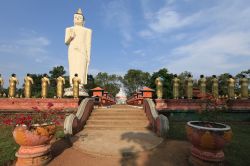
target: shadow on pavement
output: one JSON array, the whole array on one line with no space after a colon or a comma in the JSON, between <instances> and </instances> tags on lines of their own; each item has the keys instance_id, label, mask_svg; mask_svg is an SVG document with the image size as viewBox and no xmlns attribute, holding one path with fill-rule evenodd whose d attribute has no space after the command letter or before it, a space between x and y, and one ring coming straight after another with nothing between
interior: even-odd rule
<instances>
[{"instance_id":1,"label":"shadow on pavement","mask_svg":"<svg viewBox=\"0 0 250 166\"><path fill-rule=\"evenodd\" d=\"M124 133L121 137L122 140L126 140L129 142L133 142L141 146L145 151L143 152L135 152L133 151L133 147L121 149L120 152L122 157L120 161L120 165L125 166L131 165L133 166L137 166L141 165L146 166L179 166L189 166L188 160L189 154L189 148L190 144L188 142L184 141L174 140L170 140L166 139L156 147L150 150L148 150L149 148L145 146L145 141L151 141L146 139L153 135L151 134L144 133L138 132L133 132L133 137L131 137L132 132L127 132L129 133ZM142 136L143 137L144 137L143 141L141 141Z\"/></svg>"},{"instance_id":2,"label":"shadow on pavement","mask_svg":"<svg viewBox=\"0 0 250 166\"><path fill-rule=\"evenodd\" d=\"M62 153L63 153L63 151L67 149L72 147L72 143L70 143L70 142L67 138L63 138L58 140L52 144L51 151L53 158L53 159L58 156Z\"/></svg>"}]
</instances>

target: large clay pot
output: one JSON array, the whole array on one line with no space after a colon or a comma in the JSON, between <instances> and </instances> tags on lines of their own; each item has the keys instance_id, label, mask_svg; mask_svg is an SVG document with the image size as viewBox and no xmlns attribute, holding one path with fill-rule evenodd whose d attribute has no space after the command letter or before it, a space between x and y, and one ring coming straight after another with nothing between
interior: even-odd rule
<instances>
[{"instance_id":1,"label":"large clay pot","mask_svg":"<svg viewBox=\"0 0 250 166\"><path fill-rule=\"evenodd\" d=\"M190 162L194 165L223 165L224 155L223 149L225 145L229 144L232 138L232 131L230 126L220 123L209 122L197 121L188 121L186 127L186 131L188 140L190 141L192 145L191 150L191 155Z\"/></svg>"},{"instance_id":2,"label":"large clay pot","mask_svg":"<svg viewBox=\"0 0 250 166\"><path fill-rule=\"evenodd\" d=\"M50 148L51 148L50 142L53 137L55 133L55 125L53 124L42 124L44 125L39 125L33 126L29 129L24 125L20 126L16 126L13 132L13 136L16 142L16 143L20 145L20 147L16 154L17 160L16 165L18 166L45 165L51 160Z\"/></svg>"}]
</instances>

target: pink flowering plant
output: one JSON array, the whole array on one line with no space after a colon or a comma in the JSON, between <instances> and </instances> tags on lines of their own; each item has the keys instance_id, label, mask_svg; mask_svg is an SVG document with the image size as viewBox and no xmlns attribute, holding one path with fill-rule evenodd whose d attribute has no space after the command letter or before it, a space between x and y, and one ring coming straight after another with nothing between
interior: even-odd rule
<instances>
[{"instance_id":1,"label":"pink flowering plant","mask_svg":"<svg viewBox=\"0 0 250 166\"><path fill-rule=\"evenodd\" d=\"M49 102L47 105L48 110L42 110L37 107L31 107L33 108L35 112L33 113L18 114L8 115L1 115L0 118L0 125L16 126L19 125L26 125L29 129L33 127L38 125L49 124L54 124L58 125L60 124L60 120L62 120L64 119L64 115L59 113L62 110L52 109L53 105L53 103Z\"/></svg>"},{"instance_id":2,"label":"pink flowering plant","mask_svg":"<svg viewBox=\"0 0 250 166\"><path fill-rule=\"evenodd\" d=\"M204 121L209 121L213 122L222 120L223 118L223 112L224 112L228 109L226 103L226 101L221 99L215 98L211 96L209 97L207 97L207 99L204 105L201 105L201 107L199 111L198 110L199 116L199 120Z\"/></svg>"}]
</instances>

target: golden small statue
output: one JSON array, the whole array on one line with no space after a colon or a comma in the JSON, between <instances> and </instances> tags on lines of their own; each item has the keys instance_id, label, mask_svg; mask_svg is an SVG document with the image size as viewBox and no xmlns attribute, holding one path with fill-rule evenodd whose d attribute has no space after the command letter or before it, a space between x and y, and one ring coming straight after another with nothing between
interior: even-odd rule
<instances>
[{"instance_id":1,"label":"golden small statue","mask_svg":"<svg viewBox=\"0 0 250 166\"><path fill-rule=\"evenodd\" d=\"M44 74L42 79L41 80L41 84L42 88L41 97L43 98L47 98L48 90L48 86L50 85L50 81L47 77L49 76L46 74Z\"/></svg>"},{"instance_id":2,"label":"golden small statue","mask_svg":"<svg viewBox=\"0 0 250 166\"><path fill-rule=\"evenodd\" d=\"M16 89L16 85L20 84L19 83L18 79L16 78L16 74L12 74L12 75L9 80L9 98L14 98L15 97Z\"/></svg>"},{"instance_id":3,"label":"golden small statue","mask_svg":"<svg viewBox=\"0 0 250 166\"><path fill-rule=\"evenodd\" d=\"M1 73L0 76L0 90L2 88L4 84L4 80L1 76Z\"/></svg>"},{"instance_id":4,"label":"golden small statue","mask_svg":"<svg viewBox=\"0 0 250 166\"><path fill-rule=\"evenodd\" d=\"M82 79L78 78L78 74L75 74L75 76L72 80L73 86L73 96L74 98L78 98L79 96L79 84L81 84L81 80Z\"/></svg>"},{"instance_id":5,"label":"golden small statue","mask_svg":"<svg viewBox=\"0 0 250 166\"><path fill-rule=\"evenodd\" d=\"M65 79L61 76L60 75L57 79L57 98L62 98L63 94L63 87L65 83Z\"/></svg>"},{"instance_id":6,"label":"golden small statue","mask_svg":"<svg viewBox=\"0 0 250 166\"><path fill-rule=\"evenodd\" d=\"M241 98L244 99L248 99L249 95L248 97L248 87L249 83L248 78L247 79L245 75L244 74L240 80L241 90Z\"/></svg>"},{"instance_id":7,"label":"golden small statue","mask_svg":"<svg viewBox=\"0 0 250 166\"><path fill-rule=\"evenodd\" d=\"M0 93L2 97L3 90L4 80L1 76L1 73L0 76Z\"/></svg>"},{"instance_id":8,"label":"golden small statue","mask_svg":"<svg viewBox=\"0 0 250 166\"><path fill-rule=\"evenodd\" d=\"M162 99L163 93L163 79L161 77L157 77L155 81L156 87L157 100L158 99Z\"/></svg>"},{"instance_id":9,"label":"golden small statue","mask_svg":"<svg viewBox=\"0 0 250 166\"><path fill-rule=\"evenodd\" d=\"M189 74L187 79L186 80L186 95L188 99L192 99L193 95L193 80L191 75Z\"/></svg>"},{"instance_id":10,"label":"golden small statue","mask_svg":"<svg viewBox=\"0 0 250 166\"><path fill-rule=\"evenodd\" d=\"M30 98L31 96L31 85L35 83L34 82L32 78L31 79L29 72L26 77L24 79L24 94L25 98Z\"/></svg>"},{"instance_id":11,"label":"golden small statue","mask_svg":"<svg viewBox=\"0 0 250 166\"><path fill-rule=\"evenodd\" d=\"M173 91L173 97L174 99L178 99L179 97L179 89L180 79L178 78L176 74L175 73L173 80L172 79Z\"/></svg>"},{"instance_id":12,"label":"golden small statue","mask_svg":"<svg viewBox=\"0 0 250 166\"><path fill-rule=\"evenodd\" d=\"M234 89L235 87L235 81L232 76L233 75L229 75L228 84L228 98L230 99L234 99L235 95Z\"/></svg>"},{"instance_id":13,"label":"golden small statue","mask_svg":"<svg viewBox=\"0 0 250 166\"><path fill-rule=\"evenodd\" d=\"M218 78L217 80L216 75L211 76L213 77L212 80L212 93L213 97L217 99L218 97L221 98L221 96L219 96L219 89Z\"/></svg>"},{"instance_id":14,"label":"golden small statue","mask_svg":"<svg viewBox=\"0 0 250 166\"><path fill-rule=\"evenodd\" d=\"M206 77L205 79L204 75L200 75L200 78L198 82L200 92L202 97L205 97L206 95Z\"/></svg>"}]
</instances>

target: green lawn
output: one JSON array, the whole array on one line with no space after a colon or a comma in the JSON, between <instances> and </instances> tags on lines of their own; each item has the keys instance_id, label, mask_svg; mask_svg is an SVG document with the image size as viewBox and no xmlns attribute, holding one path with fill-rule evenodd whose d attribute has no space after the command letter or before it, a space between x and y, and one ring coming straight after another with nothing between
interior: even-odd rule
<instances>
[{"instance_id":1,"label":"green lawn","mask_svg":"<svg viewBox=\"0 0 250 166\"><path fill-rule=\"evenodd\" d=\"M250 164L250 160L248 159L250 152L250 125L238 124L229 124L232 128L233 134L233 138L231 144L225 148L226 164L226 165L233 166L249 166ZM168 138L172 139L185 140L186 140L185 125L187 123L181 122L170 122L170 129L169 133Z\"/></svg>"},{"instance_id":2,"label":"green lawn","mask_svg":"<svg viewBox=\"0 0 250 166\"><path fill-rule=\"evenodd\" d=\"M15 158L15 153L17 150L19 146L16 144L12 136L12 127L6 126L0 126L0 159L0 165L3 165L8 163L14 160Z\"/></svg>"}]
</instances>

